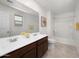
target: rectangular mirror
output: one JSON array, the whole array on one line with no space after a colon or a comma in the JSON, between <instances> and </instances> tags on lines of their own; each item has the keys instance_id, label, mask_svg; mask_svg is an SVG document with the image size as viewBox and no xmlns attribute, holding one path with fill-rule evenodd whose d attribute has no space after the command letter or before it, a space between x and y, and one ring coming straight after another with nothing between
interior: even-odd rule
<instances>
[{"instance_id":1,"label":"rectangular mirror","mask_svg":"<svg viewBox=\"0 0 79 59\"><path fill-rule=\"evenodd\" d=\"M24 5L21 4L17 2L16 1L17 5L18 6L12 5L8 5L3 2L0 2L0 38L3 38L13 36L19 35L23 32L31 32L29 33L39 32L39 14L35 11L29 8Z\"/></svg>"}]
</instances>

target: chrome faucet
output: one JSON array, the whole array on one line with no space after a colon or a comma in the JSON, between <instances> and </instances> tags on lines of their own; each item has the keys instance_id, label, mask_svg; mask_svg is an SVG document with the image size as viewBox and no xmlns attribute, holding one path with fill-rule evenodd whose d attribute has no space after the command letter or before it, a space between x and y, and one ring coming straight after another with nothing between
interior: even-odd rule
<instances>
[{"instance_id":1,"label":"chrome faucet","mask_svg":"<svg viewBox=\"0 0 79 59\"><path fill-rule=\"evenodd\" d=\"M7 32L10 38L11 34L12 36L12 31L7 31Z\"/></svg>"}]
</instances>

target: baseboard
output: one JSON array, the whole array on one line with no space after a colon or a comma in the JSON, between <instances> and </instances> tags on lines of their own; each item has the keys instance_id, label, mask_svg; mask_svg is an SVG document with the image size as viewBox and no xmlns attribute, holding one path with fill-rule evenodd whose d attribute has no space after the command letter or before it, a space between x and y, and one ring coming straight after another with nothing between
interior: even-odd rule
<instances>
[{"instance_id":1,"label":"baseboard","mask_svg":"<svg viewBox=\"0 0 79 59\"><path fill-rule=\"evenodd\" d=\"M69 42L68 39L57 37L55 38L56 42L57 42L69 45L75 46L75 43L73 41Z\"/></svg>"}]
</instances>

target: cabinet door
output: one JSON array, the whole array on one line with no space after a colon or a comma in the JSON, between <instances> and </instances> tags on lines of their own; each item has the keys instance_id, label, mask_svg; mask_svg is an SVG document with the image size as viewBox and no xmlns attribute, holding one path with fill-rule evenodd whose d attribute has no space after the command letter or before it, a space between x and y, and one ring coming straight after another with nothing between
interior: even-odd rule
<instances>
[{"instance_id":1,"label":"cabinet door","mask_svg":"<svg viewBox=\"0 0 79 59\"><path fill-rule=\"evenodd\" d=\"M37 46L37 57L39 58L43 56L43 44L39 46Z\"/></svg>"},{"instance_id":2,"label":"cabinet door","mask_svg":"<svg viewBox=\"0 0 79 59\"><path fill-rule=\"evenodd\" d=\"M22 58L36 58L36 47L32 48L29 52L26 52L26 54L24 54Z\"/></svg>"},{"instance_id":3,"label":"cabinet door","mask_svg":"<svg viewBox=\"0 0 79 59\"><path fill-rule=\"evenodd\" d=\"M48 37L47 37L40 39L37 43L37 57L42 57L48 49Z\"/></svg>"},{"instance_id":4,"label":"cabinet door","mask_svg":"<svg viewBox=\"0 0 79 59\"><path fill-rule=\"evenodd\" d=\"M43 54L45 54L48 49L48 40L46 40L43 44Z\"/></svg>"}]
</instances>

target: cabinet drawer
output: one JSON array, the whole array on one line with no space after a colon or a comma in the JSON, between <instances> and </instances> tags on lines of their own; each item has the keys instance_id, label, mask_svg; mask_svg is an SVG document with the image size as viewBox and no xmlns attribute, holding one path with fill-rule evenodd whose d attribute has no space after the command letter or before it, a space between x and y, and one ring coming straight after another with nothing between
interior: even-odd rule
<instances>
[{"instance_id":1,"label":"cabinet drawer","mask_svg":"<svg viewBox=\"0 0 79 59\"><path fill-rule=\"evenodd\" d=\"M48 41L48 37L45 37L43 38L38 41L37 40L37 45L39 45L46 41Z\"/></svg>"}]
</instances>

